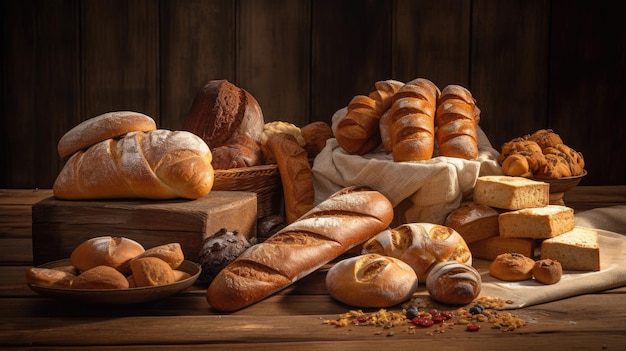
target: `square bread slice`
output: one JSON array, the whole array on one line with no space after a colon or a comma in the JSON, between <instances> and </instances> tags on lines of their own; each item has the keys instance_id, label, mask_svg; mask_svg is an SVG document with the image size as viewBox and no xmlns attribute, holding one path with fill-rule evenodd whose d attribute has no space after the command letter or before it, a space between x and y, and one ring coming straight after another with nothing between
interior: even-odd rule
<instances>
[{"instance_id":1,"label":"square bread slice","mask_svg":"<svg viewBox=\"0 0 626 351\"><path fill-rule=\"evenodd\" d=\"M506 238L523 238L544 239L551 238L571 230L575 227L574 210L566 206L558 205L549 205L544 207L530 208L505 212L500 214L498 219L499 225L500 236Z\"/></svg>"},{"instance_id":2,"label":"square bread slice","mask_svg":"<svg viewBox=\"0 0 626 351\"><path fill-rule=\"evenodd\" d=\"M574 229L553 238L544 240L541 246L541 259L550 258L560 262L564 270L589 271L600 271L600 251L597 231L592 229L580 227L575 227Z\"/></svg>"},{"instance_id":3,"label":"square bread slice","mask_svg":"<svg viewBox=\"0 0 626 351\"><path fill-rule=\"evenodd\" d=\"M473 194L473 201L479 204L509 210L516 210L521 209L547 206L550 200L549 193L549 184L544 182L528 179L523 177L501 176L483 176L477 178Z\"/></svg>"},{"instance_id":4,"label":"square bread slice","mask_svg":"<svg viewBox=\"0 0 626 351\"><path fill-rule=\"evenodd\" d=\"M499 236L494 236L476 242L470 243L468 245L473 257L488 260L494 260L498 255L506 253L516 253L533 258L535 253L535 240L527 238L503 238Z\"/></svg>"}]
</instances>

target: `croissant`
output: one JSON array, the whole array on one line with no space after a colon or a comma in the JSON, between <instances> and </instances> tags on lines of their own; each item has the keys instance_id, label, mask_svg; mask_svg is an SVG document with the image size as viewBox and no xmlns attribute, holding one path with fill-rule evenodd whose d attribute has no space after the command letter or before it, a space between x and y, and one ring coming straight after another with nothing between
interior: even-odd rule
<instances>
[{"instance_id":1,"label":"croissant","mask_svg":"<svg viewBox=\"0 0 626 351\"><path fill-rule=\"evenodd\" d=\"M418 78L404 85L394 96L394 101L389 109L381 118L380 125L382 142L385 150L392 153L394 161L398 162L403 161L422 160L431 159L434 149L434 139L435 129L434 122L436 102L439 90L432 82L422 78Z\"/></svg>"},{"instance_id":2,"label":"croissant","mask_svg":"<svg viewBox=\"0 0 626 351\"><path fill-rule=\"evenodd\" d=\"M337 125L335 135L338 144L344 148L348 153L363 155L375 150L381 144L380 125L379 121L382 115L389 107L392 101L394 95L403 85L403 83L393 80L382 81L376 82L374 90L370 92L368 96L362 95L358 95L353 98L347 107L347 111L346 115Z\"/></svg>"},{"instance_id":3,"label":"croissant","mask_svg":"<svg viewBox=\"0 0 626 351\"><path fill-rule=\"evenodd\" d=\"M477 132L477 125L480 118L480 111L477 107L473 98L468 90L458 85L448 85L442 91L437 106L435 122L437 128L436 135L440 155L461 158L470 160L478 157Z\"/></svg>"},{"instance_id":4,"label":"croissant","mask_svg":"<svg viewBox=\"0 0 626 351\"><path fill-rule=\"evenodd\" d=\"M149 132L132 132L119 139L113 138L102 141L72 155L57 177L53 186L53 193L56 198L67 200L119 198L167 199L180 197L194 199L206 196L212 188L214 179L214 171L211 165L212 155L206 143L192 132L157 129Z\"/></svg>"}]
</instances>

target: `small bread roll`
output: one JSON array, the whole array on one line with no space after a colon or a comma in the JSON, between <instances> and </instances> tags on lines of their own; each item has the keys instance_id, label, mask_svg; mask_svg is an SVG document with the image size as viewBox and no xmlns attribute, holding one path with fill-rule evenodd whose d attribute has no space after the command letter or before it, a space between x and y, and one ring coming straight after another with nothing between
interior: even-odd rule
<instances>
[{"instance_id":1,"label":"small bread roll","mask_svg":"<svg viewBox=\"0 0 626 351\"><path fill-rule=\"evenodd\" d=\"M81 271L86 271L92 268L100 265L104 265L112 267L125 274L130 272L129 261L145 251L144 247L134 240L122 237L101 236L89 239L77 246L70 255L71 263Z\"/></svg>"},{"instance_id":2,"label":"small bread roll","mask_svg":"<svg viewBox=\"0 0 626 351\"><path fill-rule=\"evenodd\" d=\"M498 279L505 281L519 281L531 279L533 276L532 270L536 262L531 258L518 253L505 253L499 255L493 260L489 266L489 274Z\"/></svg>"},{"instance_id":3,"label":"small bread roll","mask_svg":"<svg viewBox=\"0 0 626 351\"><path fill-rule=\"evenodd\" d=\"M359 307L386 307L398 304L410 298L418 286L417 276L412 268L401 260L376 254L366 254L345 259L332 266L326 274L326 286L330 295L337 300L349 305Z\"/></svg>"},{"instance_id":4,"label":"small bread roll","mask_svg":"<svg viewBox=\"0 0 626 351\"><path fill-rule=\"evenodd\" d=\"M176 281L176 277L173 270L168 263L157 257L144 257L139 259L131 260L130 265L133 279L137 287L150 286L154 286L170 284Z\"/></svg>"},{"instance_id":5,"label":"small bread roll","mask_svg":"<svg viewBox=\"0 0 626 351\"><path fill-rule=\"evenodd\" d=\"M51 287L68 288L71 286L72 281L76 276L68 272L63 271L49 268L42 268L32 267L26 271L26 280L28 284L35 284L35 285Z\"/></svg>"},{"instance_id":6,"label":"small bread roll","mask_svg":"<svg viewBox=\"0 0 626 351\"><path fill-rule=\"evenodd\" d=\"M535 262L532 273L536 281L545 284L554 284L560 281L562 274L562 267L561 263L555 260L549 259L543 259Z\"/></svg>"},{"instance_id":7,"label":"small bread roll","mask_svg":"<svg viewBox=\"0 0 626 351\"><path fill-rule=\"evenodd\" d=\"M471 266L453 261L446 261L435 265L428 276L426 282L426 286L431 298L441 303L453 305L462 305L470 303L480 294L482 281L479 272Z\"/></svg>"},{"instance_id":8,"label":"small bread roll","mask_svg":"<svg viewBox=\"0 0 626 351\"><path fill-rule=\"evenodd\" d=\"M327 123L323 121L316 121L303 126L300 128L302 137L305 139L305 143L304 148L307 152L309 158L314 158L325 147L327 140L334 137L331 126Z\"/></svg>"},{"instance_id":9,"label":"small bread roll","mask_svg":"<svg viewBox=\"0 0 626 351\"><path fill-rule=\"evenodd\" d=\"M177 269L181 265L184 260L184 254L181 247L180 243L171 243L162 245L147 249L146 251L136 256L134 259L137 259L145 257L154 257L159 258L164 261L173 269Z\"/></svg>"},{"instance_id":10,"label":"small bread roll","mask_svg":"<svg viewBox=\"0 0 626 351\"><path fill-rule=\"evenodd\" d=\"M124 275L114 268L106 265L100 265L84 271L73 280L71 287L73 289L127 289L129 285L128 281Z\"/></svg>"}]
</instances>

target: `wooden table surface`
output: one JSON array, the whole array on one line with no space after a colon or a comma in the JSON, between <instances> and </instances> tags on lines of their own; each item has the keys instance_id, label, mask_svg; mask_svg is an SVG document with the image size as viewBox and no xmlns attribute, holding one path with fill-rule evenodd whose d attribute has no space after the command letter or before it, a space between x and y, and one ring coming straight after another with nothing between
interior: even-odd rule
<instances>
[{"instance_id":1,"label":"wooden table surface","mask_svg":"<svg viewBox=\"0 0 626 351\"><path fill-rule=\"evenodd\" d=\"M481 350L520 349L623 350L626 344L626 287L573 297L508 312L524 321L525 325L512 331L495 330L488 322L480 322L481 330L469 333L463 325L455 325L439 333L433 328L398 326L387 328L380 326L353 326L337 327L323 322L335 319L351 309L334 301L325 291L324 278L328 265L306 277L289 288L254 305L233 313L220 313L211 309L205 299L205 288L195 285L178 294L157 302L128 306L88 306L55 300L35 293L25 284L24 273L32 265L31 224L31 205L51 195L51 190L0 190L0 348L65 350L89 347L101 350L138 350L206 349L235 350L253 348L280 350L342 349L363 350L386 348L439 350L444 349L474 349ZM565 203L579 212L594 208L626 204L626 186L597 187L581 185L565 195ZM454 313L457 308L446 308ZM398 307L387 311L399 311Z\"/></svg>"}]
</instances>

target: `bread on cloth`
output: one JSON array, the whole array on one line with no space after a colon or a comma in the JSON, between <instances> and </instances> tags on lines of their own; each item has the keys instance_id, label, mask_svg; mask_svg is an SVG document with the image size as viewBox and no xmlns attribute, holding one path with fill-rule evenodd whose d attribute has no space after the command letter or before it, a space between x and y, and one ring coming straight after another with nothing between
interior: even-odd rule
<instances>
[{"instance_id":1,"label":"bread on cloth","mask_svg":"<svg viewBox=\"0 0 626 351\"><path fill-rule=\"evenodd\" d=\"M385 151L382 145L370 152L362 155L348 153L339 143L336 137L328 139L325 147L315 158L312 168L316 205L338 190L356 184L364 185L381 192L390 200L395 209L393 227L404 223L425 222L443 224L447 215L464 201L471 200L473 190L477 177L485 175L502 175L502 170L497 160L499 152L493 148L484 132L477 125L478 156L473 160L466 160L461 158L440 156L436 143L431 158L417 161L395 162L392 154ZM332 129L336 132L337 124L346 116L347 108L341 108L332 115Z\"/></svg>"},{"instance_id":2,"label":"bread on cloth","mask_svg":"<svg viewBox=\"0 0 626 351\"><path fill-rule=\"evenodd\" d=\"M547 258L548 259L541 259L535 262L532 272L534 279L539 282L545 284L553 284L557 283L561 279L563 271L562 266L558 261Z\"/></svg>"},{"instance_id":3,"label":"bread on cloth","mask_svg":"<svg viewBox=\"0 0 626 351\"><path fill-rule=\"evenodd\" d=\"M77 125L64 134L58 143L57 147L60 158L65 160L78 151L86 149L91 146L105 140L122 136L128 133L137 131L148 132L156 129L156 123L151 117L137 112L129 111L116 111L106 113L86 120Z\"/></svg>"},{"instance_id":4,"label":"bread on cloth","mask_svg":"<svg viewBox=\"0 0 626 351\"><path fill-rule=\"evenodd\" d=\"M532 258L526 256L518 253L503 253L505 254L498 255L490 264L488 269L491 276L504 281L519 281L531 279L533 276L532 272L535 262Z\"/></svg>"},{"instance_id":5,"label":"bread on cloth","mask_svg":"<svg viewBox=\"0 0 626 351\"><path fill-rule=\"evenodd\" d=\"M121 138L107 139L73 154L66 163L54 182L53 193L55 197L65 200L128 198L165 199L178 198L196 199L206 196L212 188L214 179L214 171L211 164L212 158L211 152L205 142L197 136L189 132L158 129L147 132L136 131L128 133Z\"/></svg>"},{"instance_id":6,"label":"bread on cloth","mask_svg":"<svg viewBox=\"0 0 626 351\"><path fill-rule=\"evenodd\" d=\"M396 258L374 254L365 254L344 259L333 265L326 274L325 283L329 294L335 299L350 306L361 307L387 307L399 304L409 299L418 287L418 279L413 269L406 263Z\"/></svg>"},{"instance_id":7,"label":"bread on cloth","mask_svg":"<svg viewBox=\"0 0 626 351\"><path fill-rule=\"evenodd\" d=\"M145 251L144 247L139 243L131 239L123 237L99 236L87 240L75 247L71 254L70 259L72 264L81 271L85 271L97 266L104 265L109 266L125 274L130 273L129 261Z\"/></svg>"},{"instance_id":8,"label":"bread on cloth","mask_svg":"<svg viewBox=\"0 0 626 351\"><path fill-rule=\"evenodd\" d=\"M363 244L363 254L378 254L397 258L405 262L414 269L420 282L424 282L433 266L437 263L452 260L465 264L472 265L472 256L467 245L461 235L449 227L430 223L408 223L381 232L370 239Z\"/></svg>"},{"instance_id":9,"label":"bread on cloth","mask_svg":"<svg viewBox=\"0 0 626 351\"><path fill-rule=\"evenodd\" d=\"M208 287L206 297L209 304L217 310L230 311L237 310L257 302L288 286L336 258L388 227L393 215L391 204L387 198L379 192L363 187L348 187L334 194L294 222L288 225L266 240L247 249L232 262L219 272Z\"/></svg>"}]
</instances>

